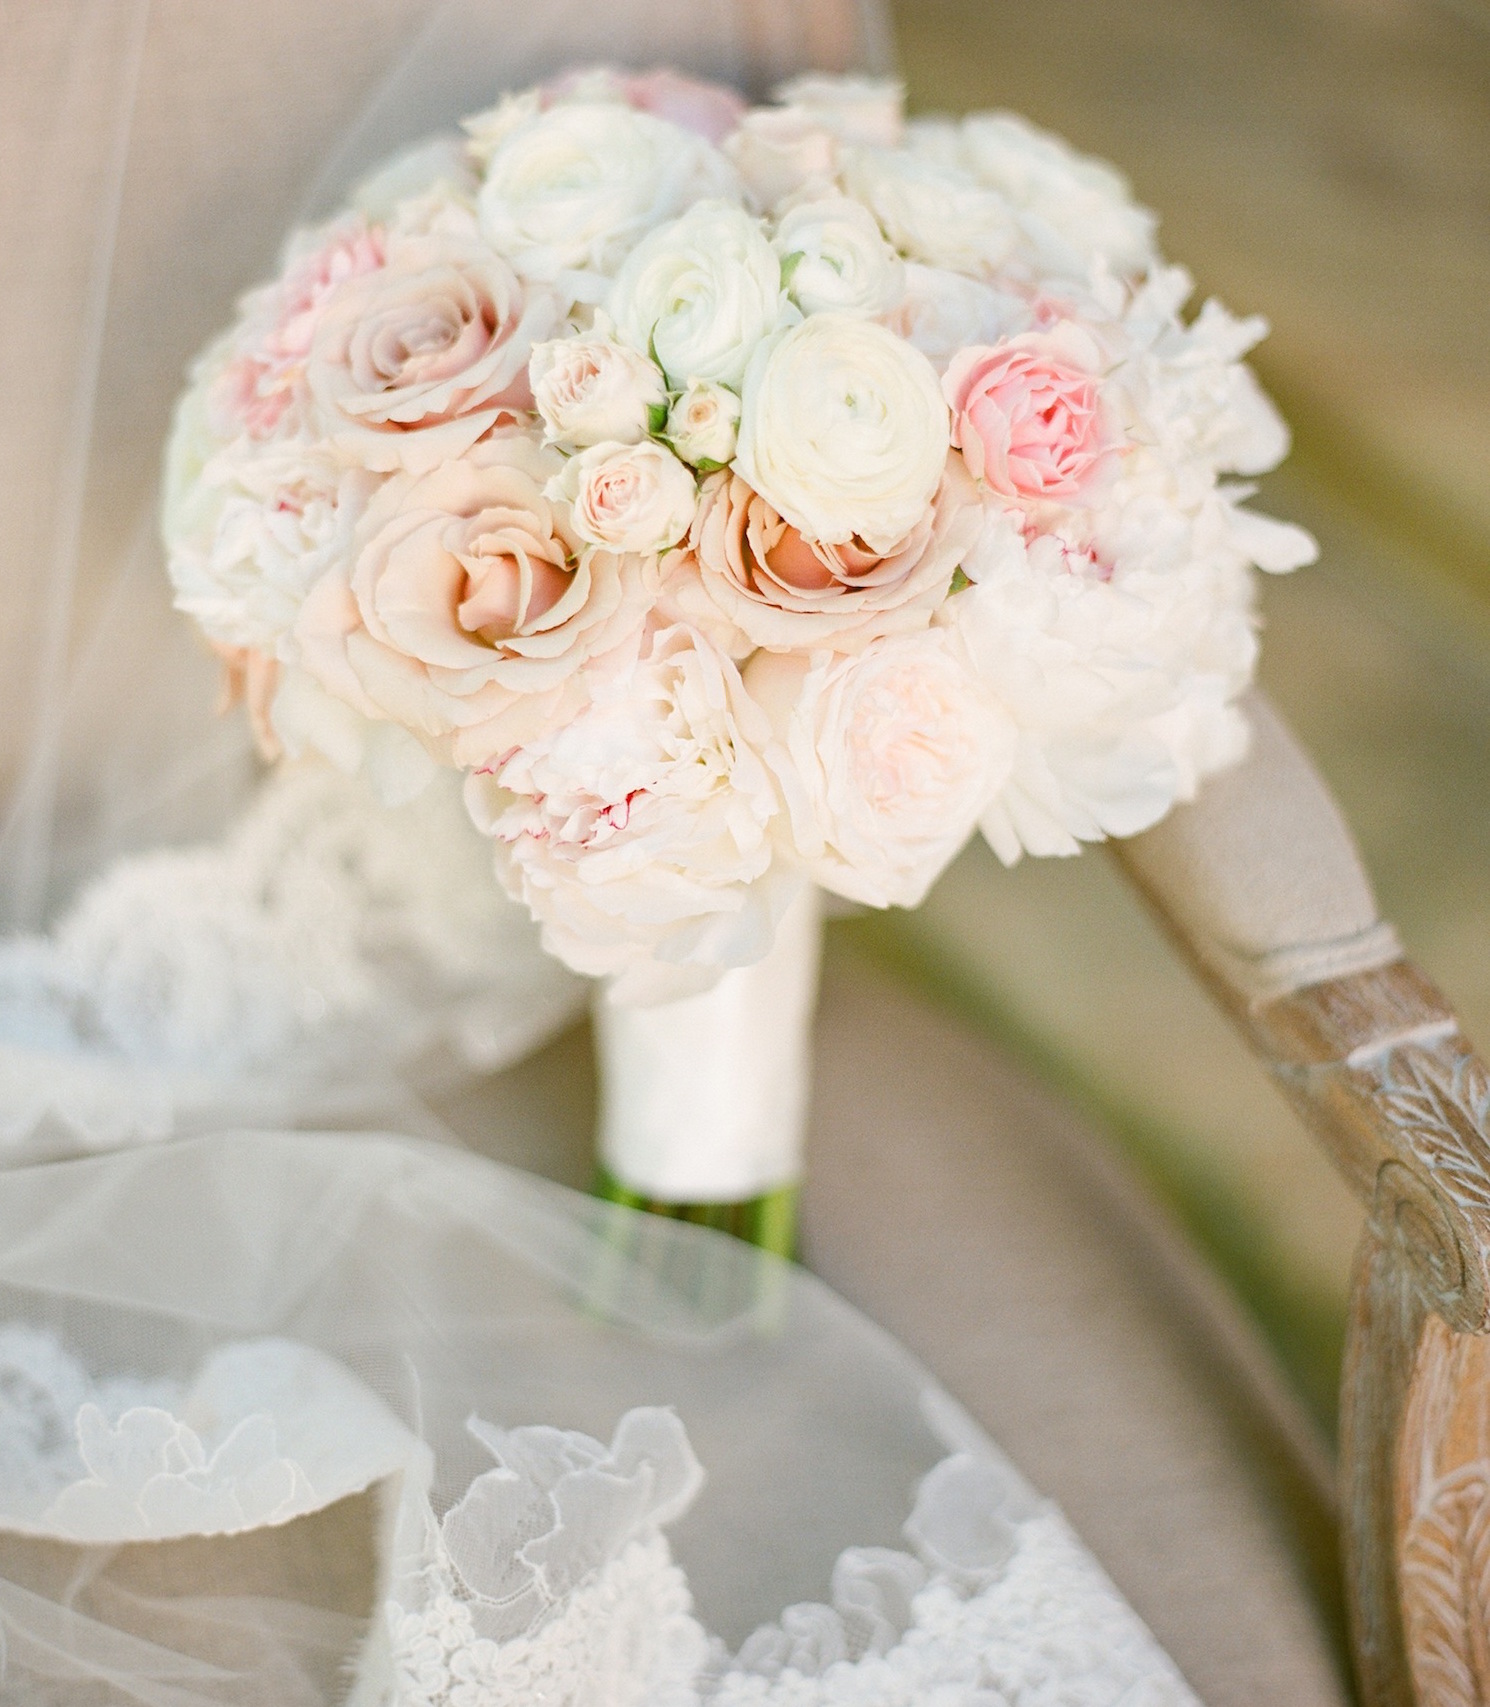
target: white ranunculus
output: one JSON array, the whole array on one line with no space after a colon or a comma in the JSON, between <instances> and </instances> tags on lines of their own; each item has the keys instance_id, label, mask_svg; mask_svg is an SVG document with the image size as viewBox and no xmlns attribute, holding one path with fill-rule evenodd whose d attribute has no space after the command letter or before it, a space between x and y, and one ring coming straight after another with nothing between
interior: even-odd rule
<instances>
[{"instance_id":1,"label":"white ranunculus","mask_svg":"<svg viewBox=\"0 0 1490 1707\"><path fill-rule=\"evenodd\" d=\"M734 458L741 407L740 397L733 391L713 382L692 379L673 404L664 429L664 435L679 457L696 468L711 469L725 466Z\"/></svg>"},{"instance_id":2,"label":"white ranunculus","mask_svg":"<svg viewBox=\"0 0 1490 1707\"><path fill-rule=\"evenodd\" d=\"M865 148L852 151L844 174L848 190L869 207L890 242L907 258L979 276L988 276L1012 254L1020 235L1012 213L1002 196L978 182L970 172L907 151Z\"/></svg>"},{"instance_id":3,"label":"white ranunculus","mask_svg":"<svg viewBox=\"0 0 1490 1707\"><path fill-rule=\"evenodd\" d=\"M626 255L645 234L705 196L730 197L737 193L735 174L724 157L703 138L666 121L612 102L571 102L523 117L493 145L477 205L482 235L523 276L558 283L578 300L598 301Z\"/></svg>"},{"instance_id":4,"label":"white ranunculus","mask_svg":"<svg viewBox=\"0 0 1490 1707\"><path fill-rule=\"evenodd\" d=\"M768 713L778 742L770 751L782 781L796 853L816 881L831 891L874 906L915 906L966 840L1007 776L1015 750L1015 726L974 676L957 639L942 628L879 639L856 655L759 653L746 669L747 688Z\"/></svg>"},{"instance_id":5,"label":"white ranunculus","mask_svg":"<svg viewBox=\"0 0 1490 1707\"><path fill-rule=\"evenodd\" d=\"M904 128L904 86L896 79L848 75L838 76L808 73L787 81L774 91L775 100L799 109L824 128L848 144L894 147L900 144Z\"/></svg>"},{"instance_id":6,"label":"white ranunculus","mask_svg":"<svg viewBox=\"0 0 1490 1707\"><path fill-rule=\"evenodd\" d=\"M738 386L755 347L795 314L783 293L780 262L757 221L738 207L707 200L649 235L633 251L619 273L608 304L619 336L637 349L651 351L675 387L695 378Z\"/></svg>"},{"instance_id":7,"label":"white ranunculus","mask_svg":"<svg viewBox=\"0 0 1490 1707\"><path fill-rule=\"evenodd\" d=\"M546 496L570 506L574 533L583 541L613 552L649 554L664 551L686 536L694 516L697 494L694 474L665 447L651 440L636 444L601 443L574 455L547 485Z\"/></svg>"},{"instance_id":8,"label":"white ranunculus","mask_svg":"<svg viewBox=\"0 0 1490 1707\"><path fill-rule=\"evenodd\" d=\"M528 367L535 405L545 424L545 437L550 441L582 448L603 442L634 443L648 436L667 402L667 388L661 372L645 356L608 336L603 326L588 334L552 340L536 345Z\"/></svg>"},{"instance_id":9,"label":"white ranunculus","mask_svg":"<svg viewBox=\"0 0 1490 1707\"><path fill-rule=\"evenodd\" d=\"M789 293L804 313L836 311L873 317L886 313L904 293L903 263L885 241L868 209L851 198L835 194L797 202L779 218L774 243Z\"/></svg>"},{"instance_id":10,"label":"white ranunculus","mask_svg":"<svg viewBox=\"0 0 1490 1707\"><path fill-rule=\"evenodd\" d=\"M1076 153L1066 142L1010 112L972 114L960 125L960 157L980 182L999 192L1015 210L1027 248L1039 269L1084 280L1099 258L1120 274L1142 273L1155 263L1156 216L1134 202L1126 179L1108 163Z\"/></svg>"},{"instance_id":11,"label":"white ranunculus","mask_svg":"<svg viewBox=\"0 0 1490 1707\"><path fill-rule=\"evenodd\" d=\"M467 796L474 818L500 842L499 875L542 924L544 947L578 972L616 977L620 1000L663 1000L709 986L725 968L762 958L796 878L773 868L772 822L780 810L777 788L763 755L771 734L764 715L746 693L736 668L696 631L680 624L647 637L634 661L594 680L590 705L570 721L524 744L491 778L470 778Z\"/></svg>"},{"instance_id":12,"label":"white ranunculus","mask_svg":"<svg viewBox=\"0 0 1490 1707\"><path fill-rule=\"evenodd\" d=\"M887 553L923 519L940 482L948 453L948 414L936 374L924 356L880 325L840 313L814 314L758 352L746 376L736 469L806 539L837 545L858 537L873 552Z\"/></svg>"},{"instance_id":13,"label":"white ranunculus","mask_svg":"<svg viewBox=\"0 0 1490 1707\"><path fill-rule=\"evenodd\" d=\"M442 196L468 211L473 205L477 182L468 154L458 134L438 134L399 153L361 181L353 191L350 206L371 224L390 223L401 208L415 201L433 202Z\"/></svg>"},{"instance_id":14,"label":"white ranunculus","mask_svg":"<svg viewBox=\"0 0 1490 1707\"><path fill-rule=\"evenodd\" d=\"M1002 337L1024 329L1029 320L1028 306L1019 298L963 274L911 262L904 266L902 295L882 318L885 324L926 356L938 373L943 373L957 351L975 345L994 344Z\"/></svg>"}]
</instances>

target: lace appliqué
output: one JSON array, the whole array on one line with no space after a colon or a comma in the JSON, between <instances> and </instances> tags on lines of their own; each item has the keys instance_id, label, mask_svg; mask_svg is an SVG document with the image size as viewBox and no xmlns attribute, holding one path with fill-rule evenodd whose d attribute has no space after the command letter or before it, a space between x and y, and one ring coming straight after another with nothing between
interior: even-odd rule
<instances>
[{"instance_id":1,"label":"lace appliqu\u00e9","mask_svg":"<svg viewBox=\"0 0 1490 1707\"><path fill-rule=\"evenodd\" d=\"M491 871L489 846L471 827L454 779L438 775L415 801L387 808L361 783L320 764L282 767L266 780L249 810L218 845L155 852L122 861L87 889L50 935L0 942L0 1145L101 1148L159 1138L231 1119L288 1124L341 1080L399 1073L441 1047L483 1071L514 1061L578 1012L586 986L545 954L526 911L502 894Z\"/></svg>"}]
</instances>

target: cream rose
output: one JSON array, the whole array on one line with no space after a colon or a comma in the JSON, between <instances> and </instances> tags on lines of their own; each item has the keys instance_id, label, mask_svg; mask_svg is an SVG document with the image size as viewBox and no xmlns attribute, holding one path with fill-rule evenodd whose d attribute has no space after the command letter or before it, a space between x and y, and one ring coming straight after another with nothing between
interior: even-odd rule
<instances>
[{"instance_id":1,"label":"cream rose","mask_svg":"<svg viewBox=\"0 0 1490 1707\"><path fill-rule=\"evenodd\" d=\"M890 553L922 520L942 477L948 444L948 413L936 375L924 356L880 325L841 313L814 314L758 352L746 375L736 468L746 481L809 540L838 545L857 539L874 554Z\"/></svg>"},{"instance_id":2,"label":"cream rose","mask_svg":"<svg viewBox=\"0 0 1490 1707\"><path fill-rule=\"evenodd\" d=\"M604 442L635 443L652 432L667 404L667 389L662 374L648 358L609 337L603 329L589 335L556 339L537 345L528 366L535 406L545 425L545 435L549 441L584 447Z\"/></svg>"},{"instance_id":3,"label":"cream rose","mask_svg":"<svg viewBox=\"0 0 1490 1707\"><path fill-rule=\"evenodd\" d=\"M618 336L638 350L650 350L675 386L696 378L738 386L755 347L795 314L783 294L780 263L756 220L740 209L720 202L703 202L641 241L622 268L608 302Z\"/></svg>"},{"instance_id":4,"label":"cream rose","mask_svg":"<svg viewBox=\"0 0 1490 1707\"><path fill-rule=\"evenodd\" d=\"M903 264L882 236L871 213L858 201L837 194L797 202L780 217L774 240L789 294L805 314L834 310L869 317L883 315L904 293Z\"/></svg>"},{"instance_id":5,"label":"cream rose","mask_svg":"<svg viewBox=\"0 0 1490 1707\"><path fill-rule=\"evenodd\" d=\"M787 81L774 91L776 100L800 110L844 142L892 148L901 142L904 129L904 87L897 79L808 73Z\"/></svg>"},{"instance_id":6,"label":"cream rose","mask_svg":"<svg viewBox=\"0 0 1490 1707\"><path fill-rule=\"evenodd\" d=\"M937 496L908 535L887 553L877 554L856 541L835 544L809 543L739 476L723 472L705 481L690 539L701 587L718 610L753 646L784 651L830 645L845 651L887 632L925 627L946 592L963 554L977 542L981 514L973 483L956 459L950 458ZM686 601L687 593L679 586L673 595Z\"/></svg>"},{"instance_id":7,"label":"cream rose","mask_svg":"<svg viewBox=\"0 0 1490 1707\"><path fill-rule=\"evenodd\" d=\"M323 688L365 717L401 723L434 743L458 765L478 764L579 697L575 676L597 653L615 646L640 627L650 595L643 563L603 551L580 551L564 510L544 495L544 484L561 462L559 455L516 433L495 436L425 476L397 475L377 494L359 523L351 565L321 578L304 602L294 632L300 662Z\"/></svg>"},{"instance_id":8,"label":"cream rose","mask_svg":"<svg viewBox=\"0 0 1490 1707\"><path fill-rule=\"evenodd\" d=\"M692 472L661 444L646 442L635 445L600 443L572 457L546 485L547 496L570 507L572 528L578 537L590 544L618 552L660 553L686 536L696 508L696 485Z\"/></svg>"},{"instance_id":9,"label":"cream rose","mask_svg":"<svg viewBox=\"0 0 1490 1707\"><path fill-rule=\"evenodd\" d=\"M705 139L652 115L609 101L564 103L520 119L493 144L477 205L483 237L524 276L556 282L580 300L598 301L627 253L650 229L672 218L701 197L735 195L736 179L727 161Z\"/></svg>"},{"instance_id":10,"label":"cream rose","mask_svg":"<svg viewBox=\"0 0 1490 1707\"><path fill-rule=\"evenodd\" d=\"M747 688L769 715L779 743L771 750L782 781L796 851L814 880L835 893L873 906L915 906L965 841L1011 770L1016 740L1013 724L978 682L954 637L941 628L880 639L859 654L757 655L746 669Z\"/></svg>"},{"instance_id":11,"label":"cream rose","mask_svg":"<svg viewBox=\"0 0 1490 1707\"><path fill-rule=\"evenodd\" d=\"M724 968L758 960L766 951L792 880L772 870L771 825L780 808L776 785L762 755L770 730L732 664L691 628L674 625L647 636L630 666L596 675L589 704L574 718L527 742L488 778L472 777L466 794L475 818L501 845L498 869L511 893L525 902L542 925L544 947L581 973L615 976L621 1000L660 1000L709 986Z\"/></svg>"},{"instance_id":12,"label":"cream rose","mask_svg":"<svg viewBox=\"0 0 1490 1707\"><path fill-rule=\"evenodd\" d=\"M738 172L755 206L770 210L784 198L811 183L829 184L838 171L838 139L803 109L792 107L751 109L722 147Z\"/></svg>"},{"instance_id":13,"label":"cream rose","mask_svg":"<svg viewBox=\"0 0 1490 1707\"><path fill-rule=\"evenodd\" d=\"M990 275L1012 252L1020 235L1011 211L1001 196L979 183L968 171L901 150L859 149L852 152L844 174L847 189L870 209L889 241L905 256L924 263L980 276Z\"/></svg>"},{"instance_id":14,"label":"cream rose","mask_svg":"<svg viewBox=\"0 0 1490 1707\"><path fill-rule=\"evenodd\" d=\"M317 322L305 369L317 428L347 459L373 470L424 473L461 454L504 417L512 418L532 404L526 369L535 342L553 333L560 319L558 299L545 286L523 286L510 267L475 239L444 233L389 242L386 265L340 286Z\"/></svg>"},{"instance_id":15,"label":"cream rose","mask_svg":"<svg viewBox=\"0 0 1490 1707\"><path fill-rule=\"evenodd\" d=\"M673 403L664 428L664 435L679 457L696 468L707 469L722 467L729 463L735 453L741 406L738 395L724 386L706 381L692 380Z\"/></svg>"}]
</instances>

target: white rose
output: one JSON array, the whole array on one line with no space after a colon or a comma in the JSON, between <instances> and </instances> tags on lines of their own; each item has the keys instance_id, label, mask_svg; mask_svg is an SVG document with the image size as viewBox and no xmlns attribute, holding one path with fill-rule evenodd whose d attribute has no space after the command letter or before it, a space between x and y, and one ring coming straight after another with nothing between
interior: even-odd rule
<instances>
[{"instance_id":1,"label":"white rose","mask_svg":"<svg viewBox=\"0 0 1490 1707\"><path fill-rule=\"evenodd\" d=\"M777 788L761 753L771 732L732 664L693 629L674 625L647 638L631 665L594 680L591 704L572 720L525 744L491 779L471 777L466 795L474 818L503 844L498 870L511 893L526 902L543 927L544 946L574 969L588 974L617 976L621 1000L660 1000L709 986L723 969L763 957L793 881L787 873L773 873L770 827L780 808Z\"/></svg>"},{"instance_id":2,"label":"white rose","mask_svg":"<svg viewBox=\"0 0 1490 1707\"><path fill-rule=\"evenodd\" d=\"M890 242L907 257L932 265L983 276L992 272L1012 254L1020 234L1011 211L1001 195L978 183L970 172L905 151L865 148L852 152L844 177L849 191L869 207Z\"/></svg>"},{"instance_id":3,"label":"white rose","mask_svg":"<svg viewBox=\"0 0 1490 1707\"><path fill-rule=\"evenodd\" d=\"M1012 113L992 112L971 115L960 125L960 157L981 182L999 192L1015 209L1028 247L1040 269L1085 280L1095 259L1102 258L1119 274L1142 273L1155 263L1156 216L1134 203L1127 180L1110 164L1079 154L1065 142Z\"/></svg>"},{"instance_id":4,"label":"white rose","mask_svg":"<svg viewBox=\"0 0 1490 1707\"><path fill-rule=\"evenodd\" d=\"M899 80L849 75L837 76L809 73L790 80L773 91L776 101L796 107L845 142L893 148L901 142L904 126L904 89Z\"/></svg>"},{"instance_id":5,"label":"white rose","mask_svg":"<svg viewBox=\"0 0 1490 1707\"><path fill-rule=\"evenodd\" d=\"M965 841L1009 773L1016 743L1013 724L975 678L955 637L940 629L881 638L856 655L758 653L746 670L747 688L768 713L779 743L770 750L782 782L796 851L814 880L834 892L867 904L915 906Z\"/></svg>"},{"instance_id":6,"label":"white rose","mask_svg":"<svg viewBox=\"0 0 1490 1707\"><path fill-rule=\"evenodd\" d=\"M595 445L570 458L561 472L549 481L544 495L571 506L573 531L581 540L614 552L650 554L666 550L687 535L696 507L696 483L690 470L662 445L647 441L634 445L607 443Z\"/></svg>"},{"instance_id":7,"label":"white rose","mask_svg":"<svg viewBox=\"0 0 1490 1707\"><path fill-rule=\"evenodd\" d=\"M904 294L903 264L883 238L870 212L856 200L836 194L797 203L784 213L778 223L774 242L789 293L805 314L835 310L872 318L888 311Z\"/></svg>"},{"instance_id":8,"label":"white rose","mask_svg":"<svg viewBox=\"0 0 1490 1707\"><path fill-rule=\"evenodd\" d=\"M835 136L801 108L751 108L733 134L722 145L757 207L769 209L808 183L832 181L838 169L838 143Z\"/></svg>"},{"instance_id":9,"label":"white rose","mask_svg":"<svg viewBox=\"0 0 1490 1707\"><path fill-rule=\"evenodd\" d=\"M615 103L564 103L521 120L494 145L477 205L482 234L522 275L561 283L578 300L597 301L629 250L651 229L675 216L702 196L732 196L737 183L727 160L704 139L671 123Z\"/></svg>"},{"instance_id":10,"label":"white rose","mask_svg":"<svg viewBox=\"0 0 1490 1707\"><path fill-rule=\"evenodd\" d=\"M648 436L668 403L664 377L650 360L609 337L602 328L591 334L553 340L536 345L528 368L535 405L544 422L548 441L584 447L604 442L634 443Z\"/></svg>"},{"instance_id":11,"label":"white rose","mask_svg":"<svg viewBox=\"0 0 1490 1707\"><path fill-rule=\"evenodd\" d=\"M692 380L672 405L663 434L681 460L704 470L726 466L735 455L741 403L737 394L725 387L708 381Z\"/></svg>"},{"instance_id":12,"label":"white rose","mask_svg":"<svg viewBox=\"0 0 1490 1707\"><path fill-rule=\"evenodd\" d=\"M996 343L1002 337L1026 328L1030 317L1026 302L963 274L911 262L904 265L902 295L883 317L883 323L926 356L938 373L944 372L955 353L970 346Z\"/></svg>"},{"instance_id":13,"label":"white rose","mask_svg":"<svg viewBox=\"0 0 1490 1707\"><path fill-rule=\"evenodd\" d=\"M717 202L703 202L641 241L622 268L609 300L618 335L639 350L650 350L675 386L694 378L738 386L755 347L794 314L782 291L780 262L756 220L739 208Z\"/></svg>"},{"instance_id":14,"label":"white rose","mask_svg":"<svg viewBox=\"0 0 1490 1707\"><path fill-rule=\"evenodd\" d=\"M837 313L814 314L758 352L746 376L736 469L805 538L832 544L859 538L872 552L889 552L922 520L939 484L947 456L949 423L937 376L925 357L880 325Z\"/></svg>"}]
</instances>

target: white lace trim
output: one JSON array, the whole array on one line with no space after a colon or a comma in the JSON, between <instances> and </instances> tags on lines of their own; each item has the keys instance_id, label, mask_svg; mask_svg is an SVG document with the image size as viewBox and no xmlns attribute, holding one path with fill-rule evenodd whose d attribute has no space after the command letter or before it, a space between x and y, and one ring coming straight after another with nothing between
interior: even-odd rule
<instances>
[{"instance_id":1,"label":"white lace trim","mask_svg":"<svg viewBox=\"0 0 1490 1707\"><path fill-rule=\"evenodd\" d=\"M92 1149L151 1140L225 1120L289 1123L341 1080L396 1073L441 1045L485 1071L517 1059L578 1012L587 986L542 952L527 912L503 896L490 871L490 849L468 822L454 778L440 774L415 801L394 809L326 765L282 766L265 781L249 810L218 844L154 852L119 862L86 890L49 936L0 941L0 1146L16 1148L34 1139Z\"/></svg>"},{"instance_id":2,"label":"white lace trim","mask_svg":"<svg viewBox=\"0 0 1490 1707\"><path fill-rule=\"evenodd\" d=\"M668 1409L636 1408L622 1416L609 1447L583 1434L540 1426L501 1430L473 1417L467 1427L495 1460L438 1521L430 1504L433 1459L371 1393L324 1353L282 1339L229 1344L213 1353L190 1386L91 1379L50 1334L14 1325L0 1330L0 1529L92 1542L234 1533L277 1523L384 1480L401 1489L381 1638L366 1644L353 1700L385 1707L820 1707L1199 1707L1177 1671L1055 1509L1033 1498L1009 1466L977 1453L955 1453L924 1478L904 1531L910 1549L848 1548L833 1569L829 1602L796 1604L750 1636L733 1657L694 1615L688 1583L662 1531L691 1504L704 1479L680 1420Z\"/></svg>"}]
</instances>

